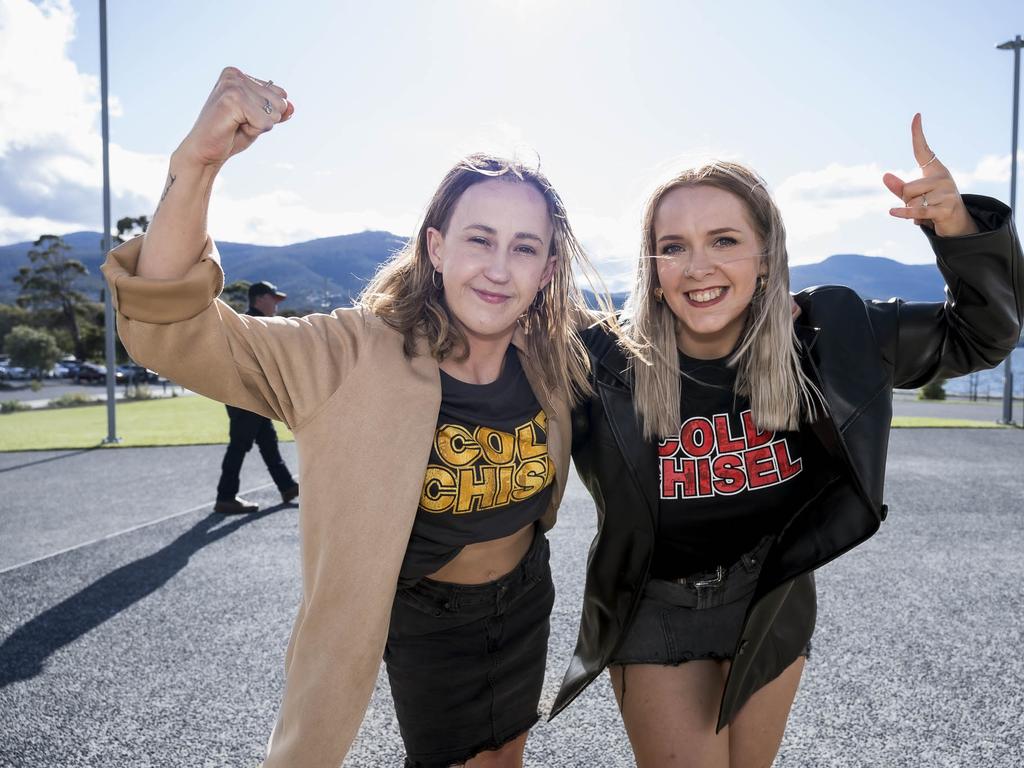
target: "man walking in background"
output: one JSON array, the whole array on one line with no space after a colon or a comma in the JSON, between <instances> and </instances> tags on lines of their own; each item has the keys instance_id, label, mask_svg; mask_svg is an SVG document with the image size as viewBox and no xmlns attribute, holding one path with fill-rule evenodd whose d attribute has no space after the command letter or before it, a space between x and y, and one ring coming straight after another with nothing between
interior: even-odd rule
<instances>
[{"instance_id":1,"label":"man walking in background","mask_svg":"<svg viewBox=\"0 0 1024 768\"><path fill-rule=\"evenodd\" d=\"M298 496L299 488L283 460L279 451L277 435L271 420L261 415L228 405L227 409L230 423L229 443L222 464L222 472L217 490L217 500L213 511L225 514L249 513L258 511L259 506L237 497L240 485L240 471L246 455L255 442L273 480L280 492L284 503L290 502ZM249 307L246 314L259 317L270 317L276 314L277 306L287 295L268 282L260 281L249 286Z\"/></svg>"}]
</instances>

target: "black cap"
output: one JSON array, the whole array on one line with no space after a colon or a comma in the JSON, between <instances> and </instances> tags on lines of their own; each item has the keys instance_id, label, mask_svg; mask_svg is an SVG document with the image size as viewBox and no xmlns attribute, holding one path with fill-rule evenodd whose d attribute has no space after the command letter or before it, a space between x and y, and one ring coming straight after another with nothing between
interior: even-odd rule
<instances>
[{"instance_id":1,"label":"black cap","mask_svg":"<svg viewBox=\"0 0 1024 768\"><path fill-rule=\"evenodd\" d=\"M249 285L248 294L250 301L262 295L269 294L274 295L277 299L282 300L286 298L287 294L279 290L276 286L269 282L265 281L260 281Z\"/></svg>"}]
</instances>

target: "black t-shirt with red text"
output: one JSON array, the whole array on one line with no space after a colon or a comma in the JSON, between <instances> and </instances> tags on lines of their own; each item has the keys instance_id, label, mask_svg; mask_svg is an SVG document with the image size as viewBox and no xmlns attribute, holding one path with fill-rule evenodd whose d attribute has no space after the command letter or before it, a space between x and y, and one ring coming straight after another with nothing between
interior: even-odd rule
<instances>
[{"instance_id":1,"label":"black t-shirt with red text","mask_svg":"<svg viewBox=\"0 0 1024 768\"><path fill-rule=\"evenodd\" d=\"M799 432L760 430L754 424L748 400L734 394L735 370L726 366L726 359L698 360L679 353L682 376L681 425L678 434L658 441L659 512L657 537L651 573L654 578L677 578L732 564L757 545L764 536L778 533L796 510L806 492L803 481L807 476Z\"/></svg>"},{"instance_id":2,"label":"black t-shirt with red text","mask_svg":"<svg viewBox=\"0 0 1024 768\"><path fill-rule=\"evenodd\" d=\"M549 503L556 471L547 449L547 420L523 370L514 348L510 346L497 381L479 386L460 381L441 371L442 398L437 426L414 525L400 574L399 585L408 586L454 559L465 545L504 537L541 518Z\"/></svg>"}]
</instances>

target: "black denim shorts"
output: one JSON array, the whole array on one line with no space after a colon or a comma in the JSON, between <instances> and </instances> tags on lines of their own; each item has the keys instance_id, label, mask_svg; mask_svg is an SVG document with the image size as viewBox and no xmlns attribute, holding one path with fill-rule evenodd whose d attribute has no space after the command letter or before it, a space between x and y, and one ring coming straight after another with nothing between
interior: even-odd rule
<instances>
[{"instance_id":1,"label":"black denim shorts","mask_svg":"<svg viewBox=\"0 0 1024 768\"><path fill-rule=\"evenodd\" d=\"M549 618L554 599L547 538L538 530L529 550L514 570L495 581L477 585L460 585L425 579L396 593L384 657L406 756L405 768L439 768L463 762L481 751L496 749L530 729L539 720L538 707L543 682L549 632Z\"/></svg>"},{"instance_id":2,"label":"black denim shorts","mask_svg":"<svg viewBox=\"0 0 1024 768\"><path fill-rule=\"evenodd\" d=\"M674 665L693 660L729 660L733 658L748 606L755 589L763 558L773 541L768 537L734 564L674 581L651 579L646 586L635 616L608 665L648 664ZM810 645L809 641L799 654L810 658Z\"/></svg>"}]
</instances>

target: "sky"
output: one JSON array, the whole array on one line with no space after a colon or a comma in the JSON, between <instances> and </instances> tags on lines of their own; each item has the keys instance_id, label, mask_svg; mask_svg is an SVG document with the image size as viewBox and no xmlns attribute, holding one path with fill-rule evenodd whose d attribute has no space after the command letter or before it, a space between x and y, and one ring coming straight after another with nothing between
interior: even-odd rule
<instances>
[{"instance_id":1,"label":"sky","mask_svg":"<svg viewBox=\"0 0 1024 768\"><path fill-rule=\"evenodd\" d=\"M862 253L922 264L933 260L926 241L911 223L888 217L895 200L880 182L884 171L916 179L909 124L919 110L930 145L952 172L961 190L1009 199L1013 55L994 46L1024 32L1024 4L1020 0L838 3L561 0L380 0L374 3L322 0L283 3L111 0L107 3L111 129L112 219L152 213L163 186L169 155L186 135L223 67L229 65L286 87L296 114L223 167L215 187L208 228L216 239L280 245L374 228L411 235L440 178L461 154L479 149L536 156L567 204L572 223L612 290L626 287L638 247L640 213L645 195L672 172L717 156L747 163L764 175L785 216L791 265L819 261L834 253ZM41 234L103 229L98 2L0 0L0 244L36 239Z\"/></svg>"}]
</instances>

